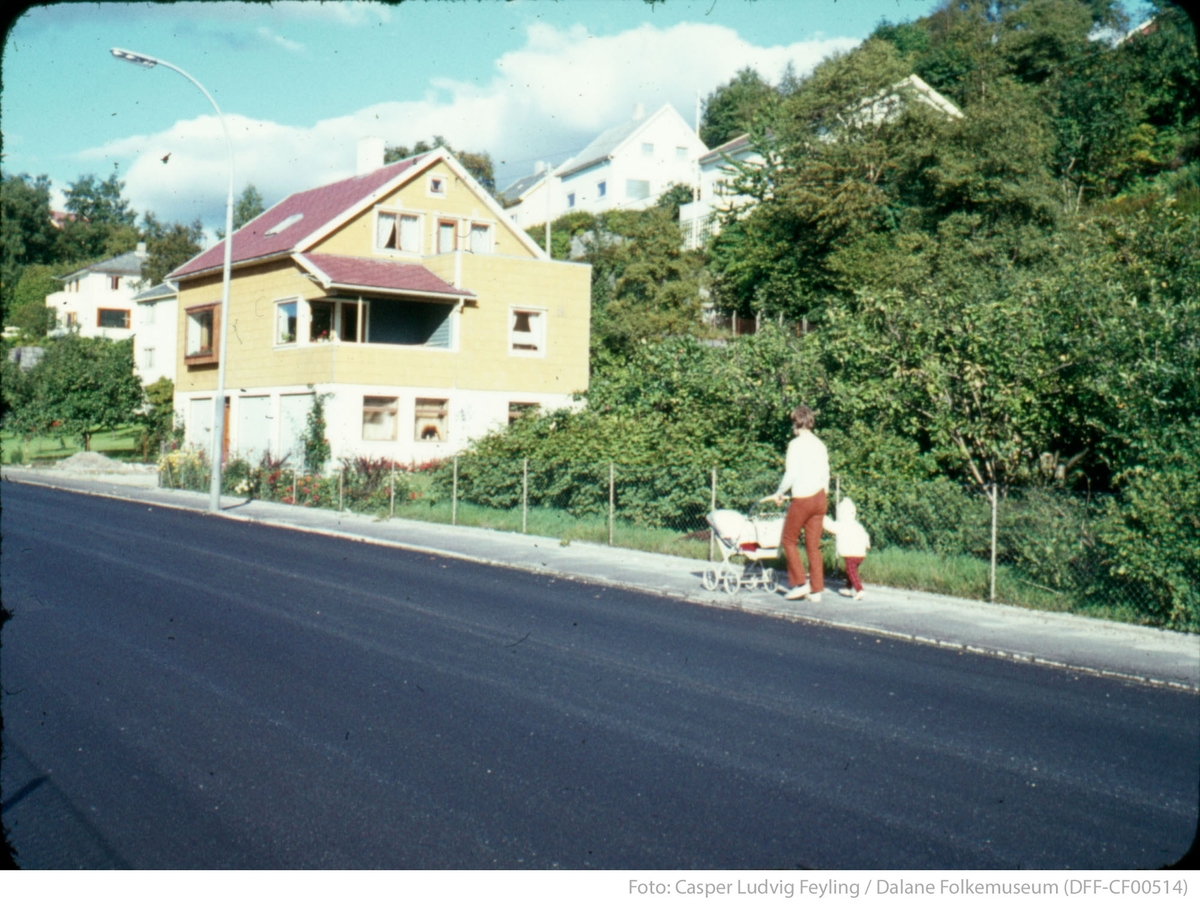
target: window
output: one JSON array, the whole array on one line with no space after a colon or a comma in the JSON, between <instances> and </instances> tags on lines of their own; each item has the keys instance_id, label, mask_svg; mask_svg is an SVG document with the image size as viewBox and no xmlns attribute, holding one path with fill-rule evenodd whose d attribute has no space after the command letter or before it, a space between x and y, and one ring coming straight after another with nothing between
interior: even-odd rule
<instances>
[{"instance_id":1,"label":"window","mask_svg":"<svg viewBox=\"0 0 1200 905\"><path fill-rule=\"evenodd\" d=\"M142 321L144 325L151 326L155 325L156 313L156 303L148 303L141 306L142 314Z\"/></svg>"},{"instance_id":2,"label":"window","mask_svg":"<svg viewBox=\"0 0 1200 905\"><path fill-rule=\"evenodd\" d=\"M437 246L439 254L454 251L456 248L456 222L448 220L439 220L437 231Z\"/></svg>"},{"instance_id":3,"label":"window","mask_svg":"<svg viewBox=\"0 0 1200 905\"><path fill-rule=\"evenodd\" d=\"M146 347L142 349L142 369L151 369L154 367L155 357L155 349L152 347Z\"/></svg>"},{"instance_id":4,"label":"window","mask_svg":"<svg viewBox=\"0 0 1200 905\"><path fill-rule=\"evenodd\" d=\"M415 417L414 436L417 441L436 442L446 441L447 436L448 412L448 400L442 399L429 399L417 398L415 408Z\"/></svg>"},{"instance_id":5,"label":"window","mask_svg":"<svg viewBox=\"0 0 1200 905\"><path fill-rule=\"evenodd\" d=\"M111 290L115 291L119 290L120 286L120 277L115 275L111 277L110 286Z\"/></svg>"},{"instance_id":6,"label":"window","mask_svg":"<svg viewBox=\"0 0 1200 905\"><path fill-rule=\"evenodd\" d=\"M98 309L97 316L97 326L103 328L109 328L128 329L130 313L128 310L114 309Z\"/></svg>"},{"instance_id":7,"label":"window","mask_svg":"<svg viewBox=\"0 0 1200 905\"><path fill-rule=\"evenodd\" d=\"M644 142L641 146L643 157L652 157L654 152L654 147L653 143Z\"/></svg>"},{"instance_id":8,"label":"window","mask_svg":"<svg viewBox=\"0 0 1200 905\"><path fill-rule=\"evenodd\" d=\"M538 403L524 402L511 402L508 406L508 422L510 425L521 418L536 413L540 407Z\"/></svg>"},{"instance_id":9,"label":"window","mask_svg":"<svg viewBox=\"0 0 1200 905\"><path fill-rule=\"evenodd\" d=\"M544 312L539 310L521 309L512 309L510 323L510 352L525 355L541 355L544 351Z\"/></svg>"},{"instance_id":10,"label":"window","mask_svg":"<svg viewBox=\"0 0 1200 905\"><path fill-rule=\"evenodd\" d=\"M297 315L298 303L294 301L278 303L276 307L276 326L275 343L280 345L295 343L297 338Z\"/></svg>"},{"instance_id":11,"label":"window","mask_svg":"<svg viewBox=\"0 0 1200 905\"><path fill-rule=\"evenodd\" d=\"M370 304L369 317L365 325L367 340L373 344L390 344L430 348L453 349L453 326L455 305L433 302L420 302L401 299L377 299Z\"/></svg>"},{"instance_id":12,"label":"window","mask_svg":"<svg viewBox=\"0 0 1200 905\"><path fill-rule=\"evenodd\" d=\"M486 224L473 223L470 228L469 243L469 249L472 253L479 254L489 253L491 250L491 228Z\"/></svg>"},{"instance_id":13,"label":"window","mask_svg":"<svg viewBox=\"0 0 1200 905\"><path fill-rule=\"evenodd\" d=\"M429 195L437 197L444 197L446 194L446 181L444 177L436 175L431 175L428 180L427 189Z\"/></svg>"},{"instance_id":14,"label":"window","mask_svg":"<svg viewBox=\"0 0 1200 905\"><path fill-rule=\"evenodd\" d=\"M420 253L420 221L418 216L385 212L379 212L377 223L377 243L379 248L415 253Z\"/></svg>"},{"instance_id":15,"label":"window","mask_svg":"<svg viewBox=\"0 0 1200 905\"><path fill-rule=\"evenodd\" d=\"M216 303L188 309L185 357L191 365L214 363L217 359L215 344L215 332L218 326L217 311L218 307Z\"/></svg>"},{"instance_id":16,"label":"window","mask_svg":"<svg viewBox=\"0 0 1200 905\"><path fill-rule=\"evenodd\" d=\"M568 207L571 208L575 207L575 193L569 193L567 197Z\"/></svg>"},{"instance_id":17,"label":"window","mask_svg":"<svg viewBox=\"0 0 1200 905\"><path fill-rule=\"evenodd\" d=\"M362 440L395 440L398 408L398 397L391 397L364 396L363 404Z\"/></svg>"},{"instance_id":18,"label":"window","mask_svg":"<svg viewBox=\"0 0 1200 905\"><path fill-rule=\"evenodd\" d=\"M688 156L688 151L687 147L683 146L676 146L676 158L680 160L686 160Z\"/></svg>"},{"instance_id":19,"label":"window","mask_svg":"<svg viewBox=\"0 0 1200 905\"><path fill-rule=\"evenodd\" d=\"M601 198L605 197L606 193L606 181L602 181L597 184L597 195Z\"/></svg>"},{"instance_id":20,"label":"window","mask_svg":"<svg viewBox=\"0 0 1200 905\"><path fill-rule=\"evenodd\" d=\"M650 197L650 182L647 180L639 180L631 179L626 181L626 196L628 200L642 200Z\"/></svg>"},{"instance_id":21,"label":"window","mask_svg":"<svg viewBox=\"0 0 1200 905\"><path fill-rule=\"evenodd\" d=\"M309 338L310 342L329 342L333 336L335 303L327 301L311 301L310 306L310 333Z\"/></svg>"}]
</instances>

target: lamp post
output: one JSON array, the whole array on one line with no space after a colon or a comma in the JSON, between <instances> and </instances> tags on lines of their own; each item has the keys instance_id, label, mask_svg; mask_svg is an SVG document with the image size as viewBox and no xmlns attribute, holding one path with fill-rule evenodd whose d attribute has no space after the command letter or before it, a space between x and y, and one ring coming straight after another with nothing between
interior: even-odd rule
<instances>
[{"instance_id":1,"label":"lamp post","mask_svg":"<svg viewBox=\"0 0 1200 905\"><path fill-rule=\"evenodd\" d=\"M233 148L225 120L216 102L205 88L193 77L182 69L164 60L113 47L111 53L117 59L137 64L148 69L161 65L182 75L198 88L211 103L221 124L228 150L229 164L229 179L226 210L222 296L220 310L220 334L218 350L218 381L214 403L209 512L220 512L221 471L224 440L224 429L227 334L231 268L234 167Z\"/></svg>"}]
</instances>

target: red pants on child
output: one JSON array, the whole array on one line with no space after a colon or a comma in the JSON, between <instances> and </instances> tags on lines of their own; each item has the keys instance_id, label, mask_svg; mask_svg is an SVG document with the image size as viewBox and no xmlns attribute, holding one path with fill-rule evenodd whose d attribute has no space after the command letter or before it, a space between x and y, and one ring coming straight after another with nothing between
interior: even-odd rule
<instances>
[{"instance_id":1,"label":"red pants on child","mask_svg":"<svg viewBox=\"0 0 1200 905\"><path fill-rule=\"evenodd\" d=\"M863 586L858 574L859 565L863 562L864 557L846 557L845 561L847 577L850 583L857 592L863 591Z\"/></svg>"}]
</instances>

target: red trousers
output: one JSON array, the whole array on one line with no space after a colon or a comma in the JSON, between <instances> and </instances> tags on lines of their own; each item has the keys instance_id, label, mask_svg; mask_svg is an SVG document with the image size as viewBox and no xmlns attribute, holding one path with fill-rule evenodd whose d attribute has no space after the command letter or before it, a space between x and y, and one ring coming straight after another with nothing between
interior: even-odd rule
<instances>
[{"instance_id":1,"label":"red trousers","mask_svg":"<svg viewBox=\"0 0 1200 905\"><path fill-rule=\"evenodd\" d=\"M802 528L805 536L805 548L811 573L811 589L813 593L824 591L823 563L820 548L823 526L823 520L827 510L827 493L823 490L812 496L792 499L785 518L781 539L787 563L789 584L794 587L804 584L808 578L799 551L799 540Z\"/></svg>"},{"instance_id":2,"label":"red trousers","mask_svg":"<svg viewBox=\"0 0 1200 905\"><path fill-rule=\"evenodd\" d=\"M863 591L863 586L858 574L858 567L863 561L865 557L846 557L845 562L847 577L853 588L857 591Z\"/></svg>"}]
</instances>

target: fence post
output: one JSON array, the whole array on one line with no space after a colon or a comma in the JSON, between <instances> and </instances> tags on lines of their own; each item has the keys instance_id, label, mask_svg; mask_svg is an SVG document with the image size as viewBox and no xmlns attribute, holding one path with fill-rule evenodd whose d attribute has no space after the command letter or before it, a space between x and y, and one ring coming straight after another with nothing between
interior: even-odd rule
<instances>
[{"instance_id":1,"label":"fence post","mask_svg":"<svg viewBox=\"0 0 1200 905\"><path fill-rule=\"evenodd\" d=\"M998 499L997 485L993 483L990 490L991 518L990 585L990 601L994 603L996 599L996 572L997 550L997 521Z\"/></svg>"},{"instance_id":2,"label":"fence post","mask_svg":"<svg viewBox=\"0 0 1200 905\"><path fill-rule=\"evenodd\" d=\"M711 496L710 513L716 510L717 490L717 468L714 466L711 471ZM709 531L710 537L709 561L713 561L715 557L715 534L711 526Z\"/></svg>"},{"instance_id":3,"label":"fence post","mask_svg":"<svg viewBox=\"0 0 1200 905\"><path fill-rule=\"evenodd\" d=\"M522 533L527 533L527 501L528 479L528 458L523 458L523 481L522 504Z\"/></svg>"},{"instance_id":4,"label":"fence post","mask_svg":"<svg viewBox=\"0 0 1200 905\"><path fill-rule=\"evenodd\" d=\"M292 495L293 505L298 505L297 494L298 489L297 474L296 469L292 468L293 476L293 491Z\"/></svg>"},{"instance_id":5,"label":"fence post","mask_svg":"<svg viewBox=\"0 0 1200 905\"><path fill-rule=\"evenodd\" d=\"M338 510L339 512L344 511L344 465L339 471L339 505Z\"/></svg>"},{"instance_id":6,"label":"fence post","mask_svg":"<svg viewBox=\"0 0 1200 905\"><path fill-rule=\"evenodd\" d=\"M840 474L835 476L835 508L839 504L841 499L840 484Z\"/></svg>"},{"instance_id":7,"label":"fence post","mask_svg":"<svg viewBox=\"0 0 1200 905\"><path fill-rule=\"evenodd\" d=\"M166 472L170 489L174 490L173 476L171 470L171 465L169 459L168 460L164 454L164 461L166 468Z\"/></svg>"},{"instance_id":8,"label":"fence post","mask_svg":"<svg viewBox=\"0 0 1200 905\"><path fill-rule=\"evenodd\" d=\"M610 461L609 476L609 520L608 543L611 547L614 542L615 491L614 476L614 463Z\"/></svg>"},{"instance_id":9,"label":"fence post","mask_svg":"<svg viewBox=\"0 0 1200 905\"><path fill-rule=\"evenodd\" d=\"M453 458L453 474L452 497L452 526L456 525L457 498L458 496L458 473L459 459L456 454Z\"/></svg>"},{"instance_id":10,"label":"fence post","mask_svg":"<svg viewBox=\"0 0 1200 905\"><path fill-rule=\"evenodd\" d=\"M389 518L394 517L395 485L395 463L393 459L391 463L390 476L390 491L389 514Z\"/></svg>"}]
</instances>

